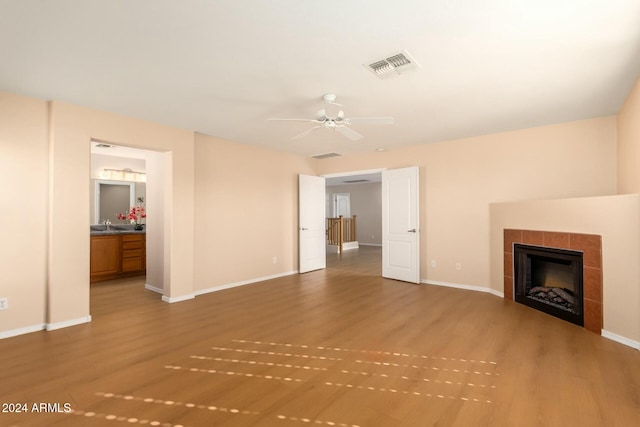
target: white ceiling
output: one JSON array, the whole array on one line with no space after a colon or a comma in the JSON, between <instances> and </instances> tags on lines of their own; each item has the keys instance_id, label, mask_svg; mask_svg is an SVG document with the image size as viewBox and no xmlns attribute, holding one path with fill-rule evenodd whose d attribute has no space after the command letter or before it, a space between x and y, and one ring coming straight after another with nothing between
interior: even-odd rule
<instances>
[{"instance_id":1,"label":"white ceiling","mask_svg":"<svg viewBox=\"0 0 640 427\"><path fill-rule=\"evenodd\" d=\"M617 112L640 72L640 0L400 0L390 1L338 0L181 0L55 0L0 0L0 90L73 103L180 127L234 141L310 155L332 152L345 153L439 141L612 114ZM289 139L313 125L309 123L266 121L271 117L312 118L322 105L322 94L335 92L347 116L394 116L395 125L354 124L352 128L366 136L361 141L351 141L327 129L320 129L304 139ZM391 79L380 80L362 65L406 48L422 68Z\"/></svg>"}]
</instances>

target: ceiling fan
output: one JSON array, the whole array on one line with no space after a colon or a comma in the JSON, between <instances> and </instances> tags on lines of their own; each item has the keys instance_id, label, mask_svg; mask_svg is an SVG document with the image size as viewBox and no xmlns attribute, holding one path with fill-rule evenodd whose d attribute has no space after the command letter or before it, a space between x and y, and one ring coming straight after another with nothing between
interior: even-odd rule
<instances>
[{"instance_id":1,"label":"ceiling fan","mask_svg":"<svg viewBox=\"0 0 640 427\"><path fill-rule=\"evenodd\" d=\"M292 139L298 139L306 136L310 134L314 131L321 128L331 129L352 140L359 140L364 136L348 127L353 123L393 124L395 120L391 117L359 117L347 118L341 109L335 116L331 116L327 113L327 109L323 108L318 111L315 119L278 118L271 118L270 121L298 121L315 123L315 126L307 130L292 137ZM322 98L325 103L331 105L341 107L341 105L335 102L336 98L336 94L325 94Z\"/></svg>"}]
</instances>

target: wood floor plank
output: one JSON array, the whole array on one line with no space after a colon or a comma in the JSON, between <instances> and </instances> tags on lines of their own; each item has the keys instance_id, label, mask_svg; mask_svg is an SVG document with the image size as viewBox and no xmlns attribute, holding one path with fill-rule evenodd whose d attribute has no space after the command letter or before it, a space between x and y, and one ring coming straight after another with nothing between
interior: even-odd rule
<instances>
[{"instance_id":1,"label":"wood floor plank","mask_svg":"<svg viewBox=\"0 0 640 427\"><path fill-rule=\"evenodd\" d=\"M495 296L470 291L392 281L380 277L380 248L362 247L357 250L329 256L326 270L285 277L208 294L177 304L164 304L156 293L144 289L144 280L135 278L102 283L91 288L91 323L60 330L33 333L0 341L0 396L3 403L70 403L73 413L0 413L0 426L41 426L132 425L191 426L411 426L640 426L640 353L571 324Z\"/></svg>"}]
</instances>

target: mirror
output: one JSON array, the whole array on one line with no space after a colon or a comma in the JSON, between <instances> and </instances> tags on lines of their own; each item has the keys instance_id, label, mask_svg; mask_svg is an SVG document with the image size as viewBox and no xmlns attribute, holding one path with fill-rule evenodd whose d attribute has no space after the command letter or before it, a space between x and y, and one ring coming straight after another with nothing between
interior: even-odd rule
<instances>
[{"instance_id":1,"label":"mirror","mask_svg":"<svg viewBox=\"0 0 640 427\"><path fill-rule=\"evenodd\" d=\"M112 223L122 223L127 221L122 220L118 220L117 215L120 213L127 213L131 207L136 205L136 184L132 182L113 181L101 180L95 180L95 197L94 224L101 224L104 220L108 220Z\"/></svg>"}]
</instances>

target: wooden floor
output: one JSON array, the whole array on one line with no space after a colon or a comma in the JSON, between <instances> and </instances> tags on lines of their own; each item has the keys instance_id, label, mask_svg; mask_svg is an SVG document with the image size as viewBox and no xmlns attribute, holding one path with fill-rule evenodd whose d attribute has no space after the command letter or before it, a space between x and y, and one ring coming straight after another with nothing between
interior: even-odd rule
<instances>
[{"instance_id":1,"label":"wooden floor","mask_svg":"<svg viewBox=\"0 0 640 427\"><path fill-rule=\"evenodd\" d=\"M204 295L182 303L166 304L155 293L145 290L141 278L95 285L91 294L92 323L55 331L33 333L0 341L0 401L5 404L27 403L30 412L34 403L69 404L72 413L0 413L0 426L280 426L559 426L640 426L640 352L524 306L488 294L426 285L415 285L380 278L380 248L366 247L330 258L326 270L290 276Z\"/></svg>"}]
</instances>

